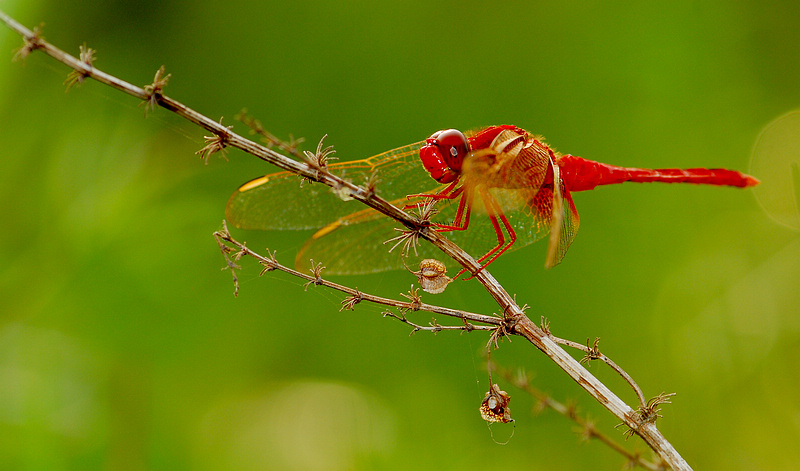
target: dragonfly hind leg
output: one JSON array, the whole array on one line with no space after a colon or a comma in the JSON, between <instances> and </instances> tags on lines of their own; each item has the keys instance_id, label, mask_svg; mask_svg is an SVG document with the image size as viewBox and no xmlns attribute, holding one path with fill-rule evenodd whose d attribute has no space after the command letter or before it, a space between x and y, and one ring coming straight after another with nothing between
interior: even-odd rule
<instances>
[{"instance_id":1,"label":"dragonfly hind leg","mask_svg":"<svg viewBox=\"0 0 800 471\"><path fill-rule=\"evenodd\" d=\"M516 234L510 222L505 215L496 200L484 189L480 189L480 195L484 204L498 240L497 245L488 252L479 258L477 262L482 264L476 272L471 273L471 276L464 280L470 280L495 260L512 246L516 242L517 238ZM465 267L452 278L455 279L468 270ZM508 235L508 242L503 232L503 226ZM485 261L488 257L489 261ZM502 228L500 223L502 221Z\"/></svg>"}]
</instances>

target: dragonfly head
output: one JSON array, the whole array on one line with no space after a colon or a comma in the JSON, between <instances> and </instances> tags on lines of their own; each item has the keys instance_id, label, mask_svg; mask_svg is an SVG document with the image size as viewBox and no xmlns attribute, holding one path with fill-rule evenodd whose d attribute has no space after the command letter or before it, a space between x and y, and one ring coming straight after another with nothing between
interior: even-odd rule
<instances>
[{"instance_id":1,"label":"dragonfly head","mask_svg":"<svg viewBox=\"0 0 800 471\"><path fill-rule=\"evenodd\" d=\"M431 177L440 183L450 183L458 179L461 172L463 161L469 151L469 144L463 133L455 129L449 129L436 132L427 139L425 144L420 150L420 159Z\"/></svg>"}]
</instances>

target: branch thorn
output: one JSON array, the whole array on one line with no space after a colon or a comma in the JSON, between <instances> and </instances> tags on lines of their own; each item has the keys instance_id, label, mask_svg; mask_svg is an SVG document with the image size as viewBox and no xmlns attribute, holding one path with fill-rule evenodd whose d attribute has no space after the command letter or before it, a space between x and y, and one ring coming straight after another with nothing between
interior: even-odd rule
<instances>
[{"instance_id":1,"label":"branch thorn","mask_svg":"<svg viewBox=\"0 0 800 471\"><path fill-rule=\"evenodd\" d=\"M323 148L324 139L328 136L325 134L320 140L317 147L316 152L304 151L305 160L308 165L316 174L314 178L304 176L301 183L307 182L312 183L320 180L320 174L327 171L327 165L330 160L336 160L337 158L331 156L336 152L332 146L330 146Z\"/></svg>"},{"instance_id":2,"label":"branch thorn","mask_svg":"<svg viewBox=\"0 0 800 471\"><path fill-rule=\"evenodd\" d=\"M73 86L81 84L86 77L88 77L93 66L92 65L96 58L95 56L96 50L87 47L85 43L79 47L80 50L79 59L86 66L88 70L81 70L75 69L71 71L64 83L66 84L66 91L69 91Z\"/></svg>"},{"instance_id":3,"label":"branch thorn","mask_svg":"<svg viewBox=\"0 0 800 471\"><path fill-rule=\"evenodd\" d=\"M264 268L260 272L259 276L263 276L265 273L276 270L278 265L275 255L276 251L271 252L267 247L266 251L269 261L260 261Z\"/></svg>"},{"instance_id":4,"label":"branch thorn","mask_svg":"<svg viewBox=\"0 0 800 471\"><path fill-rule=\"evenodd\" d=\"M42 47L44 39L41 35L41 30L45 24L43 23L33 28L33 35L29 37L23 37L23 46L17 49L13 57L12 61L20 60L24 61L31 52Z\"/></svg>"},{"instance_id":5,"label":"branch thorn","mask_svg":"<svg viewBox=\"0 0 800 471\"><path fill-rule=\"evenodd\" d=\"M326 267L321 263L315 264L312 258L310 261L311 266L310 270L312 274L313 279L304 284L304 288L307 292L308 287L313 284L313 285L318 286L323 284L323 281L321 277L321 273Z\"/></svg>"},{"instance_id":6,"label":"branch thorn","mask_svg":"<svg viewBox=\"0 0 800 471\"><path fill-rule=\"evenodd\" d=\"M162 65L156 72L152 83L143 87L144 90L147 96L147 100L142 102L140 106L144 105L145 111L145 115L146 117L148 112L154 110L163 95L163 88L168 84L171 74L164 75L165 70L165 66Z\"/></svg>"},{"instance_id":7,"label":"branch thorn","mask_svg":"<svg viewBox=\"0 0 800 471\"><path fill-rule=\"evenodd\" d=\"M339 311L347 310L354 311L355 305L359 303L363 300L363 296L361 292L356 288L356 293L353 295L347 297L341 302L342 306Z\"/></svg>"},{"instance_id":8,"label":"branch thorn","mask_svg":"<svg viewBox=\"0 0 800 471\"><path fill-rule=\"evenodd\" d=\"M599 350L599 344L600 338L596 337L592 345L590 346L589 340L587 337L586 345L587 349L585 354L579 362L583 364L583 363L588 364L592 360L599 359L603 356Z\"/></svg>"},{"instance_id":9,"label":"branch thorn","mask_svg":"<svg viewBox=\"0 0 800 471\"><path fill-rule=\"evenodd\" d=\"M215 133L210 136L204 136L206 143L204 147L195 153L196 155L200 155L207 165L210 156L215 153L220 153L221 157L227 160L226 152L227 153L226 147L229 137L227 133ZM233 126L227 126L226 129L231 130ZM221 126L223 118L221 117L219 123Z\"/></svg>"},{"instance_id":10,"label":"branch thorn","mask_svg":"<svg viewBox=\"0 0 800 471\"><path fill-rule=\"evenodd\" d=\"M409 308L414 311L420 310L421 303L421 298L419 294L418 289L412 285L407 295L402 293L400 295L410 300L410 304Z\"/></svg>"}]
</instances>

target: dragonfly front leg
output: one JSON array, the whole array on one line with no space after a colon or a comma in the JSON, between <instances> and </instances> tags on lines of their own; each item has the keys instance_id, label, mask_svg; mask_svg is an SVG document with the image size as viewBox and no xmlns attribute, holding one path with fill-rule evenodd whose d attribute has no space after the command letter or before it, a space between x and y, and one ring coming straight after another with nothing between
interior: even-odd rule
<instances>
[{"instance_id":1,"label":"dragonfly front leg","mask_svg":"<svg viewBox=\"0 0 800 471\"><path fill-rule=\"evenodd\" d=\"M406 196L407 199L420 198L425 198L426 200L416 203L406 204L403 209L405 210L414 209L418 209L424 206L429 202L427 200L434 200L437 201L447 199L454 199L461 195L464 187L457 187L458 181L455 181L439 192L431 194L414 194Z\"/></svg>"},{"instance_id":2,"label":"dragonfly front leg","mask_svg":"<svg viewBox=\"0 0 800 471\"><path fill-rule=\"evenodd\" d=\"M408 198L417 197L425 197L437 201L446 199L451 200L460 197L459 203L453 223L449 224L433 223L438 232L446 232L456 230L466 230L469 224L471 214L472 198L472 191L465 191L464 185L455 189L455 182L440 192L435 194L421 194L409 195ZM407 205L403 209L410 209L419 208L426 204L426 201Z\"/></svg>"}]
</instances>

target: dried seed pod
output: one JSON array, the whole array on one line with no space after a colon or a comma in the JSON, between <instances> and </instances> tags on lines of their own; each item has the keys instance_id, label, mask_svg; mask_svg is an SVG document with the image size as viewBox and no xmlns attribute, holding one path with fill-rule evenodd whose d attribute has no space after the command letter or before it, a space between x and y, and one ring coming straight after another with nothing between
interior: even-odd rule
<instances>
[{"instance_id":1,"label":"dried seed pod","mask_svg":"<svg viewBox=\"0 0 800 471\"><path fill-rule=\"evenodd\" d=\"M420 262L420 270L416 272L411 272L417 277L421 287L426 292L434 294L442 293L453 279L446 275L446 268L443 263L435 259L425 259Z\"/></svg>"},{"instance_id":2,"label":"dried seed pod","mask_svg":"<svg viewBox=\"0 0 800 471\"><path fill-rule=\"evenodd\" d=\"M502 422L504 423L513 422L508 405L510 401L510 396L504 391L500 390L498 384L493 384L480 405L480 412L483 419L488 422Z\"/></svg>"}]
</instances>

